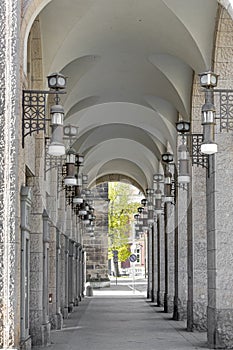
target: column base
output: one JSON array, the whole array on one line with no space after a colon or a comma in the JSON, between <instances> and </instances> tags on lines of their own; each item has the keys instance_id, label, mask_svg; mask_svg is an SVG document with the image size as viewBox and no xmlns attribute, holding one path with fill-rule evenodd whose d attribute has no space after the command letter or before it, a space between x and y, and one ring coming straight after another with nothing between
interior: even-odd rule
<instances>
[{"instance_id":1,"label":"column base","mask_svg":"<svg viewBox=\"0 0 233 350\"><path fill-rule=\"evenodd\" d=\"M63 317L61 313L56 313L58 314L55 314L50 317L51 329L54 330L62 329L63 321Z\"/></svg>"},{"instance_id":2,"label":"column base","mask_svg":"<svg viewBox=\"0 0 233 350\"><path fill-rule=\"evenodd\" d=\"M218 309L207 307L208 329L207 333L208 343L209 347L215 349L233 349L233 309Z\"/></svg>"},{"instance_id":3,"label":"column base","mask_svg":"<svg viewBox=\"0 0 233 350\"><path fill-rule=\"evenodd\" d=\"M160 291L157 291L157 306L160 307L161 306L160 293L161 295Z\"/></svg>"},{"instance_id":4,"label":"column base","mask_svg":"<svg viewBox=\"0 0 233 350\"><path fill-rule=\"evenodd\" d=\"M163 307L164 305L164 292L160 292L159 295L160 305L159 306Z\"/></svg>"},{"instance_id":5,"label":"column base","mask_svg":"<svg viewBox=\"0 0 233 350\"><path fill-rule=\"evenodd\" d=\"M164 299L163 297L164 303L164 312L167 313L168 313L168 297L167 293L164 293Z\"/></svg>"},{"instance_id":6,"label":"column base","mask_svg":"<svg viewBox=\"0 0 233 350\"><path fill-rule=\"evenodd\" d=\"M147 299L151 299L151 293L147 288Z\"/></svg>"},{"instance_id":7,"label":"column base","mask_svg":"<svg viewBox=\"0 0 233 350\"><path fill-rule=\"evenodd\" d=\"M156 302L156 297L154 293L153 289L152 289L150 294L151 302Z\"/></svg>"},{"instance_id":8,"label":"column base","mask_svg":"<svg viewBox=\"0 0 233 350\"><path fill-rule=\"evenodd\" d=\"M50 322L47 323L42 325L41 328L41 334L42 342L42 346L45 346L50 345L51 341L50 334L51 336L50 332L51 330L51 326Z\"/></svg>"},{"instance_id":9,"label":"column base","mask_svg":"<svg viewBox=\"0 0 233 350\"><path fill-rule=\"evenodd\" d=\"M62 312L63 316L64 319L68 319L69 316L68 307L64 307Z\"/></svg>"},{"instance_id":10,"label":"column base","mask_svg":"<svg viewBox=\"0 0 233 350\"><path fill-rule=\"evenodd\" d=\"M176 297L174 297L173 314L173 320L174 320L178 321L183 320L187 318L187 309L185 305L186 305L186 301L183 301Z\"/></svg>"},{"instance_id":11,"label":"column base","mask_svg":"<svg viewBox=\"0 0 233 350\"><path fill-rule=\"evenodd\" d=\"M198 330L199 331L206 331L207 329L207 322L206 303L194 302L193 307L193 314L194 320L193 325L194 329Z\"/></svg>"},{"instance_id":12,"label":"column base","mask_svg":"<svg viewBox=\"0 0 233 350\"><path fill-rule=\"evenodd\" d=\"M62 329L63 325L63 317L61 313L60 312L56 314L57 320L57 328L58 330Z\"/></svg>"},{"instance_id":13,"label":"column base","mask_svg":"<svg viewBox=\"0 0 233 350\"><path fill-rule=\"evenodd\" d=\"M69 313L73 312L74 308L74 302L71 302L68 307L68 311Z\"/></svg>"},{"instance_id":14,"label":"column base","mask_svg":"<svg viewBox=\"0 0 233 350\"><path fill-rule=\"evenodd\" d=\"M174 297L165 293L164 294L164 312L167 313L172 313L173 311L173 303Z\"/></svg>"}]
</instances>

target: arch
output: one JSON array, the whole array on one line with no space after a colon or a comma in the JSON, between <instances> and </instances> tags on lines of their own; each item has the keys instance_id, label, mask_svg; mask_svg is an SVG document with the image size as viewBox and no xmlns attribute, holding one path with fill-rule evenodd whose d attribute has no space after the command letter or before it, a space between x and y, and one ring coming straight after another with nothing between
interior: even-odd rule
<instances>
[{"instance_id":1,"label":"arch","mask_svg":"<svg viewBox=\"0 0 233 350\"><path fill-rule=\"evenodd\" d=\"M112 165L116 165L115 169L118 173L120 170L126 174L130 172L132 173L134 178L140 177L141 181L137 182L143 182L147 188L152 179L152 175L158 167L158 160L153 153L145 148L145 147L134 141L123 139L114 139L112 140L105 141L98 145L93 148L89 153L85 155L84 172L89 174L91 179L97 176L96 174L103 170L104 164L108 162L113 162L114 160L118 160L118 163L107 163ZM129 166L128 168L127 161Z\"/></svg>"},{"instance_id":2,"label":"arch","mask_svg":"<svg viewBox=\"0 0 233 350\"><path fill-rule=\"evenodd\" d=\"M176 130L174 125L177 118L177 112L173 108L173 123L166 124L159 114L151 108L131 103L109 102L110 103L99 104L86 109L76 115L66 118L66 123L77 125L79 128L79 137L93 129L108 124L117 124L130 125L142 129L150 135L152 135L157 142L159 148L161 149L166 146L167 139L169 141L175 151Z\"/></svg>"},{"instance_id":3,"label":"arch","mask_svg":"<svg viewBox=\"0 0 233 350\"><path fill-rule=\"evenodd\" d=\"M100 177L96 178L95 183L90 184L90 188L95 187L93 186L98 185L107 182L118 182L129 183L137 188L144 194L146 193L139 183L130 177L125 175L119 174L115 174L117 173L111 174L112 173L105 175L104 175Z\"/></svg>"},{"instance_id":4,"label":"arch","mask_svg":"<svg viewBox=\"0 0 233 350\"><path fill-rule=\"evenodd\" d=\"M23 13L22 17L21 32L21 43L23 55L23 68L25 75L27 71L27 47L29 34L31 30L33 24L36 18L41 12L52 0L24 0Z\"/></svg>"},{"instance_id":5,"label":"arch","mask_svg":"<svg viewBox=\"0 0 233 350\"><path fill-rule=\"evenodd\" d=\"M123 138L133 140L139 143L144 146L159 158L161 154L157 144L153 138L153 136L146 132L142 129L134 126L126 124L127 125L115 123L117 124L106 124L102 126L98 126L91 129L87 132L83 134L77 140L73 145L76 150L81 153L85 153L90 151L90 149L94 147L100 143L112 139Z\"/></svg>"}]
</instances>

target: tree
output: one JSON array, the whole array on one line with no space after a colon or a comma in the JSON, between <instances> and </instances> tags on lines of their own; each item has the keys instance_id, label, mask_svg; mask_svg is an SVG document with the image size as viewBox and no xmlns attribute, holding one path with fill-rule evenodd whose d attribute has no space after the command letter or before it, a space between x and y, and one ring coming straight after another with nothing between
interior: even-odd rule
<instances>
[{"instance_id":1,"label":"tree","mask_svg":"<svg viewBox=\"0 0 233 350\"><path fill-rule=\"evenodd\" d=\"M132 186L124 183L114 182L109 184L109 211L108 215L109 229L109 258L111 259L113 256L112 252L116 250L118 251L118 261L123 262L129 258L130 254L130 244L129 246L130 237L132 237L132 225L135 213L140 205L141 203L133 201L132 190Z\"/></svg>"}]
</instances>

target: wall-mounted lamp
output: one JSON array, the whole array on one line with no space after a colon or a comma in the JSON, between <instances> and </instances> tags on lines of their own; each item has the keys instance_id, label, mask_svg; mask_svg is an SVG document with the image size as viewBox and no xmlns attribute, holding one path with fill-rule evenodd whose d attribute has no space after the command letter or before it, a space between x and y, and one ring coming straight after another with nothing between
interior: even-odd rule
<instances>
[{"instance_id":1,"label":"wall-mounted lamp","mask_svg":"<svg viewBox=\"0 0 233 350\"><path fill-rule=\"evenodd\" d=\"M67 152L66 155L66 164L65 162L66 170L66 175L64 179L64 185L67 186L76 186L77 184L77 179L75 175L76 154L76 151L71 147L70 147Z\"/></svg>"},{"instance_id":2,"label":"wall-mounted lamp","mask_svg":"<svg viewBox=\"0 0 233 350\"><path fill-rule=\"evenodd\" d=\"M52 131L50 144L48 148L48 154L52 155L53 156L61 156L65 154L65 146L63 142L63 130L64 114L64 110L62 106L58 104L52 106L50 110L51 122Z\"/></svg>"},{"instance_id":3,"label":"wall-mounted lamp","mask_svg":"<svg viewBox=\"0 0 233 350\"><path fill-rule=\"evenodd\" d=\"M51 293L49 293L49 298L48 299L49 303L52 303L53 301L53 294Z\"/></svg>"},{"instance_id":4,"label":"wall-mounted lamp","mask_svg":"<svg viewBox=\"0 0 233 350\"><path fill-rule=\"evenodd\" d=\"M162 154L162 161L166 163L170 163L173 162L173 154L172 154L169 152ZM156 175L160 175L160 174L156 174L155 176L154 174L154 178Z\"/></svg>"},{"instance_id":5,"label":"wall-mounted lamp","mask_svg":"<svg viewBox=\"0 0 233 350\"><path fill-rule=\"evenodd\" d=\"M197 164L195 165L208 168L208 159L207 155L201 152L201 147L203 143L203 134L196 134L198 133L190 134L190 122L181 120L176 123L176 129L178 133L181 137L181 142L178 148L178 156L179 170L178 183L182 183L185 184L190 182L189 167L189 160L191 157L192 165Z\"/></svg>"},{"instance_id":6,"label":"wall-mounted lamp","mask_svg":"<svg viewBox=\"0 0 233 350\"><path fill-rule=\"evenodd\" d=\"M63 179L63 183L66 194L66 201L68 205L72 205L72 208L77 205L82 203L83 201L82 184L83 186L82 180L82 176L79 172L79 168L83 165L84 160L84 156L77 153L76 152L72 147L70 147L67 152L66 158L66 162L64 165Z\"/></svg>"},{"instance_id":7,"label":"wall-mounted lamp","mask_svg":"<svg viewBox=\"0 0 233 350\"><path fill-rule=\"evenodd\" d=\"M142 214L144 210L144 208L142 207L138 207L138 209L137 209L139 214Z\"/></svg>"},{"instance_id":8,"label":"wall-mounted lamp","mask_svg":"<svg viewBox=\"0 0 233 350\"><path fill-rule=\"evenodd\" d=\"M163 178L162 174L154 174L153 177L153 179L156 184L156 188L154 191L154 197L155 201L154 210L156 214L161 214L163 213L162 200L162 192L160 189L160 182L164 181L163 180ZM170 155L168 152L165 157L165 159L170 161Z\"/></svg>"},{"instance_id":9,"label":"wall-mounted lamp","mask_svg":"<svg viewBox=\"0 0 233 350\"><path fill-rule=\"evenodd\" d=\"M186 184L190 182L189 165L189 160L190 158L187 146L187 133L190 133L190 122L184 121L180 121L176 123L176 128L178 132L182 135L181 142L181 143L178 147L178 162L179 174L177 179L178 183L182 184Z\"/></svg>"},{"instance_id":10,"label":"wall-mounted lamp","mask_svg":"<svg viewBox=\"0 0 233 350\"><path fill-rule=\"evenodd\" d=\"M24 149L24 141L26 136L30 135L34 132L42 131L46 132L46 122L51 120L52 132L51 137L51 141L48 150L48 154L55 156L60 156L65 154L65 147L63 143L63 129L64 111L63 107L59 103L59 95L65 93L64 89L66 88L66 79L63 74L57 73L53 73L47 77L48 81L49 91L35 90L23 90L22 105L23 116L22 117L22 146ZM50 112L51 118L46 118L46 97L50 94L55 95L55 104L51 107Z\"/></svg>"},{"instance_id":11,"label":"wall-mounted lamp","mask_svg":"<svg viewBox=\"0 0 233 350\"><path fill-rule=\"evenodd\" d=\"M81 187L82 186L79 185L75 186L75 191L73 199L73 205L81 205L79 204L83 203L84 200L81 192Z\"/></svg>"},{"instance_id":12,"label":"wall-mounted lamp","mask_svg":"<svg viewBox=\"0 0 233 350\"><path fill-rule=\"evenodd\" d=\"M146 191L148 204L147 202L148 218L147 220L148 224L149 225L150 225L154 223L154 206L153 202L154 194L154 189L151 188L147 188Z\"/></svg>"},{"instance_id":13,"label":"wall-mounted lamp","mask_svg":"<svg viewBox=\"0 0 233 350\"><path fill-rule=\"evenodd\" d=\"M201 145L201 152L205 154L209 155L213 154L217 152L217 145L214 141L214 130L216 110L214 105L213 96L213 88L217 86L218 79L218 75L210 71L199 74L200 78L200 84L205 90L205 103L202 108L202 114L203 136L204 136L203 141Z\"/></svg>"},{"instance_id":14,"label":"wall-mounted lamp","mask_svg":"<svg viewBox=\"0 0 233 350\"><path fill-rule=\"evenodd\" d=\"M189 158L192 158L192 165L196 164L196 165L208 168L208 156L217 152L217 145L214 141L214 129L216 114L213 97L214 89L217 85L218 79L218 75L210 71L208 71L200 74L200 84L205 90L205 102L202 108L202 116L203 134L193 133L190 132L190 122L186 121L178 121L176 124L176 131L182 136L181 143L178 148L178 154L179 170L178 183L186 184L190 182L189 169Z\"/></svg>"},{"instance_id":15,"label":"wall-mounted lamp","mask_svg":"<svg viewBox=\"0 0 233 350\"><path fill-rule=\"evenodd\" d=\"M143 206L143 207L147 206L148 200L145 198L144 197L141 201L141 203Z\"/></svg>"},{"instance_id":16,"label":"wall-mounted lamp","mask_svg":"<svg viewBox=\"0 0 233 350\"><path fill-rule=\"evenodd\" d=\"M175 204L176 198L176 193L175 176L176 168L174 163L173 160L174 159L173 154L169 153L164 153L166 154L162 154L162 161L166 164L164 174L164 195L163 200L164 198L164 203L168 203ZM173 174L170 170L170 166L173 165L174 167L174 169ZM169 157L166 155L169 154Z\"/></svg>"}]
</instances>

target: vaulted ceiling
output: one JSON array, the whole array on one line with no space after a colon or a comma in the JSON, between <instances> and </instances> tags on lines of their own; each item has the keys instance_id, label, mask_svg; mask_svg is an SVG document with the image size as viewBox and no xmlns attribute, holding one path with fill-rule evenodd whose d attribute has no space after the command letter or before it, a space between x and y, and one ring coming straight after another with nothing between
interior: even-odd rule
<instances>
[{"instance_id":1,"label":"vaulted ceiling","mask_svg":"<svg viewBox=\"0 0 233 350\"><path fill-rule=\"evenodd\" d=\"M175 123L179 115L186 119L190 119L190 107L193 73L199 73L210 68L214 37L217 0L65 0L48 0L40 15L42 41L44 76L58 70L68 77L67 93L63 101L66 113L65 123L79 126L78 138L75 143L76 150L85 154L85 163L83 172L89 174L89 180L92 185L97 179L110 174L121 174L130 178L144 189L151 186L153 173L157 173L161 156L168 144L175 151L176 134Z\"/></svg>"}]
</instances>

